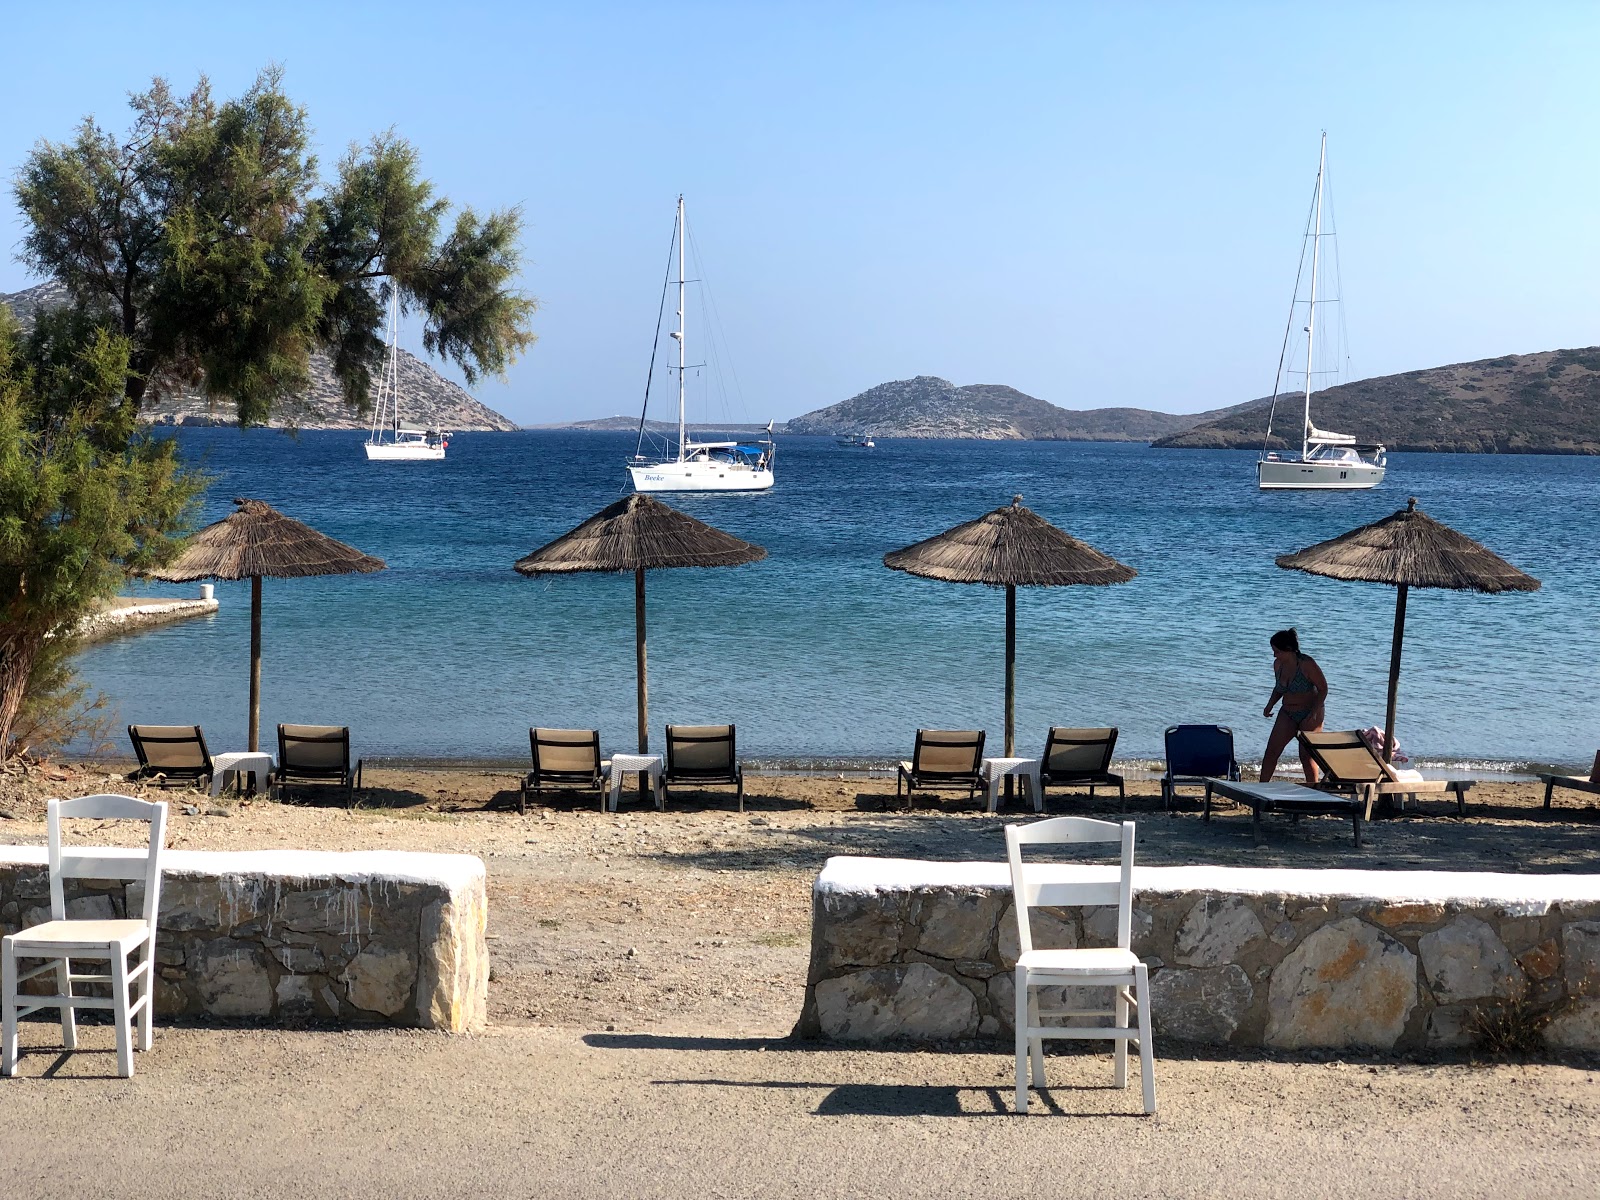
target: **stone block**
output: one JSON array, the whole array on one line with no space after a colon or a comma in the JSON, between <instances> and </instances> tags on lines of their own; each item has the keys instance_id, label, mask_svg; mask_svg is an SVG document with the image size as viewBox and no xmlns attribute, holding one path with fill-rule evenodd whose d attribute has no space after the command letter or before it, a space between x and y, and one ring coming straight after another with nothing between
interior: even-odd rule
<instances>
[{"instance_id":1,"label":"stone block","mask_svg":"<svg viewBox=\"0 0 1600 1200\"><path fill-rule=\"evenodd\" d=\"M281 977L274 989L279 1012L287 1015L308 1016L316 1012L311 980L304 975L290 974Z\"/></svg>"},{"instance_id":2,"label":"stone block","mask_svg":"<svg viewBox=\"0 0 1600 1200\"><path fill-rule=\"evenodd\" d=\"M1392 1048L1402 1035L1418 999L1416 955L1380 929L1352 916L1324 925L1312 933L1274 969L1269 985L1266 1044L1282 1048L1343 1047Z\"/></svg>"},{"instance_id":3,"label":"stone block","mask_svg":"<svg viewBox=\"0 0 1600 1200\"><path fill-rule=\"evenodd\" d=\"M1560 947L1554 938L1548 938L1525 951L1517 957L1518 964L1528 978L1541 981L1553 978L1560 969L1561 963Z\"/></svg>"},{"instance_id":4,"label":"stone block","mask_svg":"<svg viewBox=\"0 0 1600 1200\"><path fill-rule=\"evenodd\" d=\"M424 905L419 917L421 955L417 983L417 1021L423 1027L458 1032L481 1029L486 1025L490 962L487 944L488 906L486 884L481 868L475 879L452 889L447 898Z\"/></svg>"},{"instance_id":5,"label":"stone block","mask_svg":"<svg viewBox=\"0 0 1600 1200\"><path fill-rule=\"evenodd\" d=\"M1231 963L1227 965L1203 968L1166 967L1151 976L1151 1010L1155 1031L1185 1041L1209 1044L1227 1044L1254 1004L1254 989L1244 969Z\"/></svg>"},{"instance_id":6,"label":"stone block","mask_svg":"<svg viewBox=\"0 0 1600 1200\"><path fill-rule=\"evenodd\" d=\"M1600 999L1583 999L1571 1003L1554 1017L1544 1030L1544 1041L1552 1048L1572 1050L1600 1051Z\"/></svg>"},{"instance_id":7,"label":"stone block","mask_svg":"<svg viewBox=\"0 0 1600 1200\"><path fill-rule=\"evenodd\" d=\"M1472 916L1461 915L1442 928L1423 935L1418 942L1423 971L1436 1001L1442 1005L1483 998L1511 999L1520 997L1526 991L1526 979L1498 935L1487 923Z\"/></svg>"},{"instance_id":8,"label":"stone block","mask_svg":"<svg viewBox=\"0 0 1600 1200\"><path fill-rule=\"evenodd\" d=\"M404 949L381 945L370 945L349 962L342 976L349 1002L357 1008L386 1017L396 1017L410 1005L417 976L417 965L414 956Z\"/></svg>"},{"instance_id":9,"label":"stone block","mask_svg":"<svg viewBox=\"0 0 1600 1200\"><path fill-rule=\"evenodd\" d=\"M994 947L997 921L1007 897L987 890L963 891L936 891L919 897L915 907L920 929L915 948L925 954L944 959L971 959L987 957Z\"/></svg>"},{"instance_id":10,"label":"stone block","mask_svg":"<svg viewBox=\"0 0 1600 1200\"><path fill-rule=\"evenodd\" d=\"M1370 909L1370 919L1385 929L1395 929L1403 927L1426 927L1444 920L1446 913L1443 905L1431 903L1404 903L1400 904L1380 904Z\"/></svg>"},{"instance_id":11,"label":"stone block","mask_svg":"<svg viewBox=\"0 0 1600 1200\"><path fill-rule=\"evenodd\" d=\"M1426 1042L1429 1047L1440 1049L1466 1049L1476 1044L1479 1038L1473 1027L1473 1022L1479 1008L1473 1005L1444 1005L1433 1009L1428 1013L1426 1029Z\"/></svg>"},{"instance_id":12,"label":"stone block","mask_svg":"<svg viewBox=\"0 0 1600 1200\"><path fill-rule=\"evenodd\" d=\"M211 1015L234 1018L267 1018L272 1014L274 994L265 951L254 943L228 938L219 938L204 944L197 957L197 984L204 1011Z\"/></svg>"},{"instance_id":13,"label":"stone block","mask_svg":"<svg viewBox=\"0 0 1600 1200\"><path fill-rule=\"evenodd\" d=\"M319 971L325 966L326 957L318 947L312 946L281 946L272 948L271 953L289 972L300 974L307 974Z\"/></svg>"},{"instance_id":14,"label":"stone block","mask_svg":"<svg viewBox=\"0 0 1600 1200\"><path fill-rule=\"evenodd\" d=\"M870 966L891 962L898 952L903 933L903 922L900 897L887 893L825 897L823 902L827 909L821 940L824 962L829 969L852 966Z\"/></svg>"},{"instance_id":15,"label":"stone block","mask_svg":"<svg viewBox=\"0 0 1600 1200\"><path fill-rule=\"evenodd\" d=\"M66 919L73 920L114 920L119 918L110 896L103 893L83 894L67 901L64 907Z\"/></svg>"},{"instance_id":16,"label":"stone block","mask_svg":"<svg viewBox=\"0 0 1600 1200\"><path fill-rule=\"evenodd\" d=\"M1265 937L1265 928L1245 897L1212 895L1202 898L1191 907L1178 928L1174 943L1176 963L1197 967L1217 967L1236 962L1245 950Z\"/></svg>"},{"instance_id":17,"label":"stone block","mask_svg":"<svg viewBox=\"0 0 1600 1200\"><path fill-rule=\"evenodd\" d=\"M900 1039L942 1041L975 1036L979 1017L977 1001L972 992L952 977L923 962L906 965L880 966L820 981L815 988L818 1021L824 1037L836 1040L873 1042Z\"/></svg>"},{"instance_id":18,"label":"stone block","mask_svg":"<svg viewBox=\"0 0 1600 1200\"><path fill-rule=\"evenodd\" d=\"M1563 973L1569 995L1600 1001L1600 921L1576 921L1568 924L1562 930Z\"/></svg>"},{"instance_id":19,"label":"stone block","mask_svg":"<svg viewBox=\"0 0 1600 1200\"><path fill-rule=\"evenodd\" d=\"M1114 906L1102 906L1083 910L1084 944L1090 946L1113 946L1117 944L1118 909ZM1150 913L1135 905L1131 913L1131 942L1136 952L1149 939L1153 929L1153 919Z\"/></svg>"}]
</instances>

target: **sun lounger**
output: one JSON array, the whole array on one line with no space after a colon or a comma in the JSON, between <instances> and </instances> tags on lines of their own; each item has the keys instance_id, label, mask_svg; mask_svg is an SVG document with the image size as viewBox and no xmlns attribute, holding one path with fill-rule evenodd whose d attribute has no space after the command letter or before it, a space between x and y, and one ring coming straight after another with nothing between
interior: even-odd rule
<instances>
[{"instance_id":1,"label":"sun lounger","mask_svg":"<svg viewBox=\"0 0 1600 1200\"><path fill-rule=\"evenodd\" d=\"M529 729L532 769L523 779L519 792L519 813L525 814L528 796L538 794L546 788L592 788L598 792L602 812L605 808L610 763L601 759L599 731L594 730L551 729L534 727Z\"/></svg>"},{"instance_id":2,"label":"sun lounger","mask_svg":"<svg viewBox=\"0 0 1600 1200\"><path fill-rule=\"evenodd\" d=\"M666 758L661 780L660 803L664 808L670 786L674 783L698 788L709 785L732 785L737 787L738 810L743 813L745 796L742 767L737 758L734 724L700 726L666 726Z\"/></svg>"},{"instance_id":3,"label":"sun lounger","mask_svg":"<svg viewBox=\"0 0 1600 1200\"><path fill-rule=\"evenodd\" d=\"M1164 809L1169 809L1178 797L1177 788L1181 785L1204 785L1212 778L1240 780L1240 770L1235 757L1233 732L1230 728L1218 725L1190 724L1168 727L1165 732L1166 770L1161 780L1161 790Z\"/></svg>"},{"instance_id":4,"label":"sun lounger","mask_svg":"<svg viewBox=\"0 0 1600 1200\"><path fill-rule=\"evenodd\" d=\"M1552 808L1553 792L1557 787L1600 796L1600 781L1582 777L1540 773L1537 778L1545 784L1544 801L1543 807L1548 811Z\"/></svg>"},{"instance_id":5,"label":"sun lounger","mask_svg":"<svg viewBox=\"0 0 1600 1200\"><path fill-rule=\"evenodd\" d=\"M912 761L898 763L896 799L904 784L908 812L912 805L912 792L917 789L967 789L971 799L987 784L981 773L982 752L986 735L984 731L956 731L919 729L916 734Z\"/></svg>"},{"instance_id":6,"label":"sun lounger","mask_svg":"<svg viewBox=\"0 0 1600 1200\"><path fill-rule=\"evenodd\" d=\"M1319 786L1332 790L1349 791L1364 798L1365 816L1371 818L1372 801L1377 797L1454 793L1459 815L1465 815L1465 793L1473 785L1471 780L1427 781L1414 771L1402 775L1376 755L1358 731L1320 731L1299 733L1300 751L1321 770L1323 778Z\"/></svg>"},{"instance_id":7,"label":"sun lounger","mask_svg":"<svg viewBox=\"0 0 1600 1200\"><path fill-rule=\"evenodd\" d=\"M278 729L279 755L273 783L280 800L288 788L306 785L336 787L344 789L347 808L353 808L355 789L360 786L362 763L358 760L352 773L350 762L349 727L279 724Z\"/></svg>"},{"instance_id":8,"label":"sun lounger","mask_svg":"<svg viewBox=\"0 0 1600 1200\"><path fill-rule=\"evenodd\" d=\"M1279 780L1249 783L1230 779L1213 778L1205 780L1204 820L1210 821L1213 793L1250 807L1252 811L1252 832L1258 846L1262 842L1261 817L1264 812L1276 812L1294 815L1325 814L1350 817L1354 824L1354 841L1357 848L1362 845L1361 825L1365 803L1359 796L1345 796Z\"/></svg>"},{"instance_id":9,"label":"sun lounger","mask_svg":"<svg viewBox=\"0 0 1600 1200\"><path fill-rule=\"evenodd\" d=\"M140 766L131 777L138 779L153 780L161 786L200 786L203 781L209 782L214 772L214 766L199 725L183 726L129 725L127 730Z\"/></svg>"},{"instance_id":10,"label":"sun lounger","mask_svg":"<svg viewBox=\"0 0 1600 1200\"><path fill-rule=\"evenodd\" d=\"M1051 786L1064 787L1087 786L1092 800L1096 786L1117 786L1120 801L1125 800L1125 782L1123 777L1108 771L1119 730L1115 727L1073 729L1075 728L1051 727L1039 766L1039 784L1042 797Z\"/></svg>"}]
</instances>

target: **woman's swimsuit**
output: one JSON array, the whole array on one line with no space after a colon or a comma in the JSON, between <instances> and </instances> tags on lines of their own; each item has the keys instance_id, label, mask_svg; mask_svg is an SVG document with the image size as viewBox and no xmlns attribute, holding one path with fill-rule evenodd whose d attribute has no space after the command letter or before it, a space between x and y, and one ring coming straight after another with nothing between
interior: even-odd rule
<instances>
[{"instance_id":1,"label":"woman's swimsuit","mask_svg":"<svg viewBox=\"0 0 1600 1200\"><path fill-rule=\"evenodd\" d=\"M1283 705L1279 715L1287 718L1297 726L1311 715L1315 709L1315 687L1307 677L1301 664L1306 656L1297 655L1295 673L1286 686L1279 680L1274 690L1274 695L1283 697ZM1290 700L1291 696L1300 696L1310 700L1311 706L1290 711Z\"/></svg>"}]
</instances>

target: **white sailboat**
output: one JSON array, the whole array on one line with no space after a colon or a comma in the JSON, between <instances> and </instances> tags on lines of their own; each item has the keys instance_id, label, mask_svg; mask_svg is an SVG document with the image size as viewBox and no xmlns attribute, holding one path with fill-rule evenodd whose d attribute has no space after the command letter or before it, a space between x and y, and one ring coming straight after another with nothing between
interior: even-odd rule
<instances>
[{"instance_id":1,"label":"white sailboat","mask_svg":"<svg viewBox=\"0 0 1600 1200\"><path fill-rule=\"evenodd\" d=\"M677 328L669 335L677 342L678 412L676 451L654 459L644 454L645 416L641 414L639 441L635 454L627 463L634 489L639 492L737 492L762 491L773 488L775 448L770 420L766 428L766 437L755 443L732 441L693 441L688 435L686 425L686 276L684 202L680 194L673 236L677 245Z\"/></svg>"},{"instance_id":2,"label":"white sailboat","mask_svg":"<svg viewBox=\"0 0 1600 1200\"><path fill-rule=\"evenodd\" d=\"M399 412L399 396L398 297L396 289L391 288L387 327L385 360L374 399L371 429L364 447L368 461L434 461L444 459L448 443L448 435L445 431L432 429L401 420Z\"/></svg>"},{"instance_id":3,"label":"white sailboat","mask_svg":"<svg viewBox=\"0 0 1600 1200\"><path fill-rule=\"evenodd\" d=\"M1258 466L1258 487L1263 490L1309 489L1360 490L1374 488L1386 474L1386 450L1382 444L1360 442L1355 436L1318 429L1313 423L1311 413L1318 306L1324 303L1318 296L1322 241L1326 236L1323 225L1326 149L1326 133L1322 135L1314 199L1305 237L1310 246L1311 266L1305 337L1304 405L1300 453L1268 451L1265 442ZM1273 417L1283 381L1285 363L1299 297L1297 285L1278 366L1266 436L1270 442ZM1301 262L1303 271L1305 250L1303 244Z\"/></svg>"}]
</instances>

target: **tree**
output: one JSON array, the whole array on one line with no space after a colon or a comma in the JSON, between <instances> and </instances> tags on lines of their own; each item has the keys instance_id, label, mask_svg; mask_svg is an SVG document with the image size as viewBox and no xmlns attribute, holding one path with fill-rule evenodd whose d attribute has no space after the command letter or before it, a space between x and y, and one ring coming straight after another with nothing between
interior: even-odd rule
<instances>
[{"instance_id":1,"label":"tree","mask_svg":"<svg viewBox=\"0 0 1600 1200\"><path fill-rule=\"evenodd\" d=\"M258 424L307 382L310 352L327 351L348 403L366 409L372 371L381 361L384 307L393 287L406 311L422 313L427 352L455 362L472 383L483 373L500 374L535 340L528 326L537 304L509 286L520 270L521 211L515 207L481 216L467 207L450 219L450 206L420 174L416 150L390 131L345 154L330 185L320 183L305 111L284 95L281 71L270 67L240 99L217 102L204 78L187 97L177 98L163 79L130 99L135 121L126 138L116 138L86 118L72 142L39 144L18 172L14 192L27 224L20 257L33 271L63 283L75 305L120 333L130 348L124 394L136 412L146 398L184 386L203 386L209 397L235 405L241 424Z\"/></svg>"},{"instance_id":2,"label":"tree","mask_svg":"<svg viewBox=\"0 0 1600 1200\"><path fill-rule=\"evenodd\" d=\"M124 396L129 354L129 341L74 311L43 313L26 339L5 306L0 306L0 757L10 753L13 728L33 674L53 636L68 636L78 621L121 584L125 572L164 562L175 548L174 537L190 526L203 478L183 466L174 441L140 432ZM63 684L55 671L50 686Z\"/></svg>"}]
</instances>

